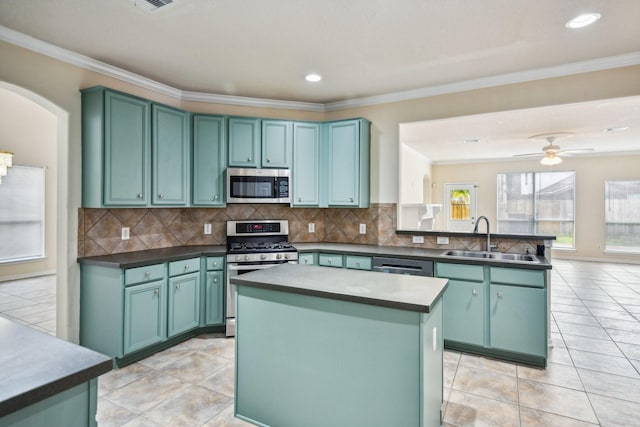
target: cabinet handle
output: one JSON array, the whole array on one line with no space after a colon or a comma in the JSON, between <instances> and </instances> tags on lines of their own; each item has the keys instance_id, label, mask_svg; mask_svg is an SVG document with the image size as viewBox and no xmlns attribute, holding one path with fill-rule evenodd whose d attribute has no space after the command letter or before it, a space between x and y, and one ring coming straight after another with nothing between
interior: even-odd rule
<instances>
[{"instance_id":1,"label":"cabinet handle","mask_svg":"<svg viewBox=\"0 0 640 427\"><path fill-rule=\"evenodd\" d=\"M142 199L143 198L143 194L142 193L138 193L137 196L138 199Z\"/></svg>"},{"instance_id":2,"label":"cabinet handle","mask_svg":"<svg viewBox=\"0 0 640 427\"><path fill-rule=\"evenodd\" d=\"M472 290L472 295L475 296L477 295L477 290L475 289Z\"/></svg>"},{"instance_id":3,"label":"cabinet handle","mask_svg":"<svg viewBox=\"0 0 640 427\"><path fill-rule=\"evenodd\" d=\"M159 198L162 199L164 198L164 195L163 194L159 194Z\"/></svg>"},{"instance_id":4,"label":"cabinet handle","mask_svg":"<svg viewBox=\"0 0 640 427\"><path fill-rule=\"evenodd\" d=\"M327 260L328 264L331 264L333 262L331 261L333 260L329 259Z\"/></svg>"},{"instance_id":5,"label":"cabinet handle","mask_svg":"<svg viewBox=\"0 0 640 427\"><path fill-rule=\"evenodd\" d=\"M499 298L503 298L503 296L502 292L497 292L497 297Z\"/></svg>"},{"instance_id":6,"label":"cabinet handle","mask_svg":"<svg viewBox=\"0 0 640 427\"><path fill-rule=\"evenodd\" d=\"M214 277L213 280L214 283L217 283L217 277Z\"/></svg>"},{"instance_id":7,"label":"cabinet handle","mask_svg":"<svg viewBox=\"0 0 640 427\"><path fill-rule=\"evenodd\" d=\"M180 284L176 284L175 288L177 289L175 290L179 290L180 288Z\"/></svg>"}]
</instances>

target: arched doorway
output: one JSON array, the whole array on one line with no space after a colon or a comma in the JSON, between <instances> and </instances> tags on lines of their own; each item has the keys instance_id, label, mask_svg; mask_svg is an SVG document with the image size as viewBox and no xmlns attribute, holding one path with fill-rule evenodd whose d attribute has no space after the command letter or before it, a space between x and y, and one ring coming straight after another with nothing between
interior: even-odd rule
<instances>
[{"instance_id":1,"label":"arched doorway","mask_svg":"<svg viewBox=\"0 0 640 427\"><path fill-rule=\"evenodd\" d=\"M14 159L20 163L44 166L46 170L45 223L45 259L39 260L31 265L0 266L0 275L17 277L15 278L34 276L40 274L55 274L56 308L56 335L69 340L69 282L67 266L69 262L68 197L68 148L69 116L67 112L39 94L10 83L0 81L0 95L4 95L6 99L23 109L22 115L16 115L14 123L6 124L5 129L9 127L14 128L12 142L4 141L2 148L16 153ZM32 132L46 126L46 133ZM11 112L11 107L4 105L5 112ZM23 138L14 138L20 134Z\"/></svg>"}]
</instances>

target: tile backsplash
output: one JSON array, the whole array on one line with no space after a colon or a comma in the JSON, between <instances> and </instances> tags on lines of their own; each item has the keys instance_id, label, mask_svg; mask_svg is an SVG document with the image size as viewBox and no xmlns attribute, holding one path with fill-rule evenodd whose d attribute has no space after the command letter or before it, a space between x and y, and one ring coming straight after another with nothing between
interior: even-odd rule
<instances>
[{"instance_id":1,"label":"tile backsplash","mask_svg":"<svg viewBox=\"0 0 640 427\"><path fill-rule=\"evenodd\" d=\"M268 219L287 219L289 223L289 239L292 243L301 242L326 242L450 249L481 249L485 237L450 237L449 245L437 245L435 236L425 235L425 243L413 245L411 235L396 235L396 204L374 204L369 208L358 209L332 208L292 208L287 205L271 204L231 204L224 208L121 208L103 209L79 208L78 255L82 257L187 245L226 245L226 220ZM543 243L538 241L501 240L495 239L500 251L524 253L528 249L535 253L536 244ZM121 240L121 230L124 226L130 228L130 239ZM212 233L208 235L203 234L204 224L212 224ZM315 223L315 233L308 233L308 223ZM359 224L366 224L366 234L359 234Z\"/></svg>"}]
</instances>

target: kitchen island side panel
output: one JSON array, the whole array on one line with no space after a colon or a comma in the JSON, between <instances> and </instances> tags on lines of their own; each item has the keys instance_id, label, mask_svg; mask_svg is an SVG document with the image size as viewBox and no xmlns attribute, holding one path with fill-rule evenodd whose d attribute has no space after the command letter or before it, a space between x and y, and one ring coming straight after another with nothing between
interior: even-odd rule
<instances>
[{"instance_id":1,"label":"kitchen island side panel","mask_svg":"<svg viewBox=\"0 0 640 427\"><path fill-rule=\"evenodd\" d=\"M420 348L429 325L430 314L238 285L236 347L236 415L262 426L333 426L423 426L422 419L439 419L441 399L434 408L423 408L423 403L442 393L442 358L426 363L421 358L431 354L431 348L424 352ZM424 413L436 411L432 417ZM428 382L425 391L421 382Z\"/></svg>"}]
</instances>

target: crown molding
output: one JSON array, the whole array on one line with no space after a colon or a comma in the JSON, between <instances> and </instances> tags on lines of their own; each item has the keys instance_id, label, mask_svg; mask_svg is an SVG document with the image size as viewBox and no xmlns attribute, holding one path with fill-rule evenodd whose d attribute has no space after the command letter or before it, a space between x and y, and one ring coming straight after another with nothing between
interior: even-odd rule
<instances>
[{"instance_id":1,"label":"crown molding","mask_svg":"<svg viewBox=\"0 0 640 427\"><path fill-rule=\"evenodd\" d=\"M486 88L564 76L636 65L640 65L640 52L631 52L633 53L571 63L555 66L498 75L441 85L427 87L405 91L324 104L326 111L335 111L350 108L354 108L410 100Z\"/></svg>"},{"instance_id":2,"label":"crown molding","mask_svg":"<svg viewBox=\"0 0 640 427\"><path fill-rule=\"evenodd\" d=\"M85 69L93 71L179 100L265 108L284 109L318 112L327 112L410 100L524 82L636 65L640 65L640 51L626 54L554 66L469 80L448 84L432 86L405 91L328 103L315 103L257 98L184 91L60 47L51 44L22 33L0 25L0 41L7 42Z\"/></svg>"}]
</instances>

